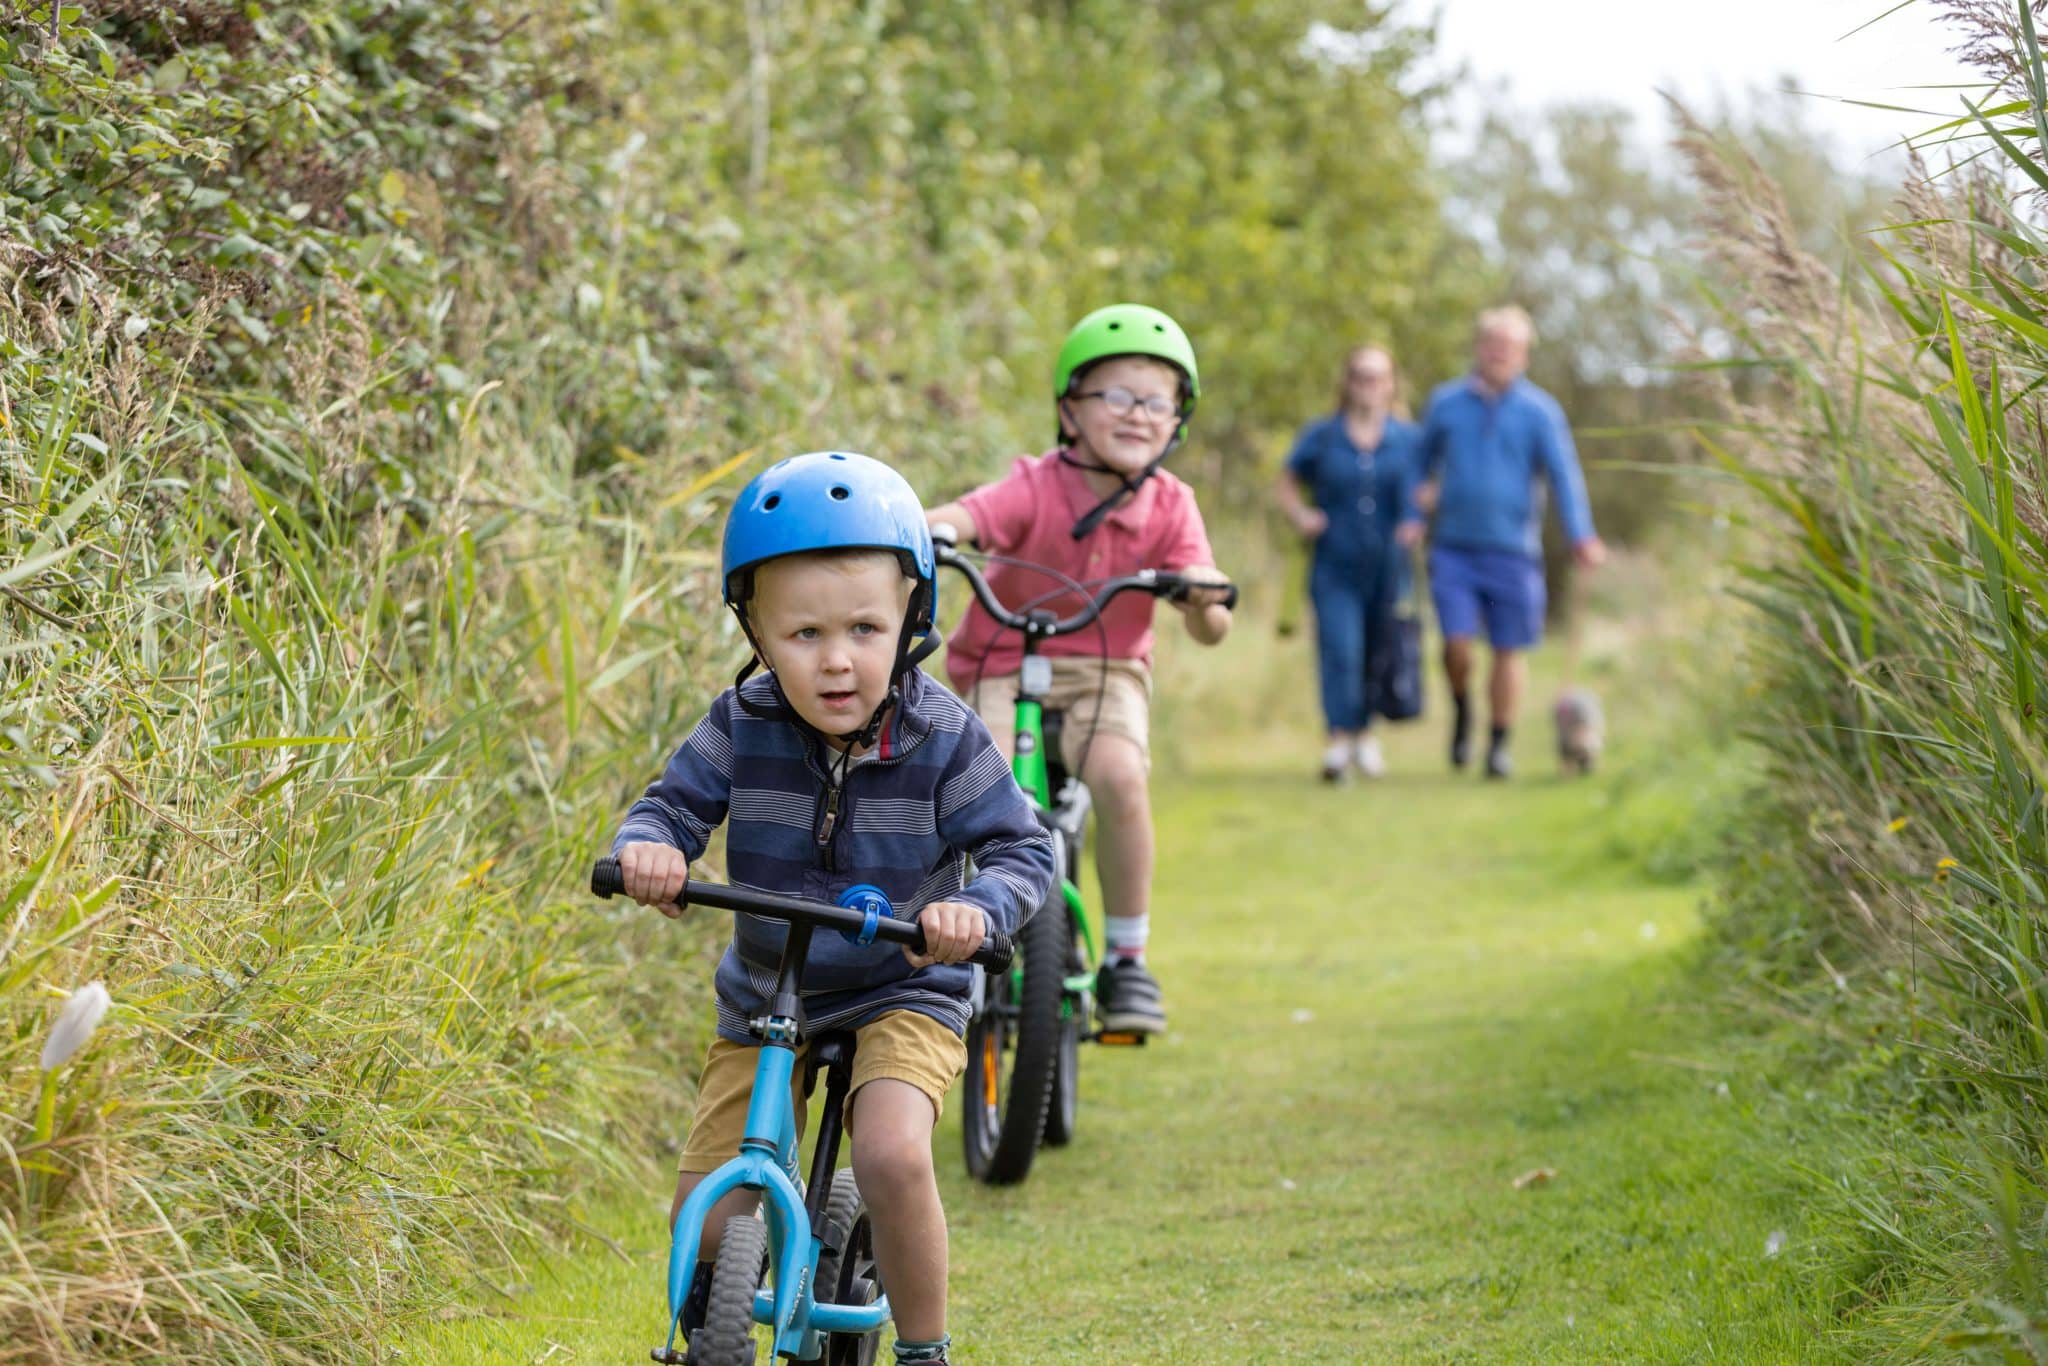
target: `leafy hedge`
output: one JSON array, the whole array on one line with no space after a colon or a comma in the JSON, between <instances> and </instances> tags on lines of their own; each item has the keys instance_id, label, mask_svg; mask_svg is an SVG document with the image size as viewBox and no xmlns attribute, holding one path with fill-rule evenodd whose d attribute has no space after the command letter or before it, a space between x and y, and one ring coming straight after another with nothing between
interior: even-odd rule
<instances>
[{"instance_id":1,"label":"leafy hedge","mask_svg":"<svg viewBox=\"0 0 2048 1366\"><path fill-rule=\"evenodd\" d=\"M592 54L602 29L594 5L527 18L425 4L135 5L64 12L54 43L36 13L0 37L0 272L1 574L8 625L0 764L7 856L0 867L1 1151L0 1342L46 1359L131 1351L205 1361L345 1356L370 1347L365 1329L472 1266L500 1278L582 1181L620 1163L672 1106L691 1026L662 985L699 973L636 917L593 912L572 885L628 775L647 771L725 653L687 557L649 551L645 533L592 514L647 498L626 452L674 443L661 484L706 465L694 389L737 363L682 329L652 346L663 309L594 306L586 276L612 218L584 219L584 196L628 194ZM55 999L97 977L115 1001L99 1039L53 1070L40 1054ZM676 535L710 514L700 501L665 519Z\"/></svg>"}]
</instances>

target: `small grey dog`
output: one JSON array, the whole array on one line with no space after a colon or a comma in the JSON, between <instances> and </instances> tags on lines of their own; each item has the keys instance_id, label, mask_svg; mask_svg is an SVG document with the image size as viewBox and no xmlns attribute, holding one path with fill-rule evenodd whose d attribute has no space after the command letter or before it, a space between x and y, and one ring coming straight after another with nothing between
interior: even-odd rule
<instances>
[{"instance_id":1,"label":"small grey dog","mask_svg":"<svg viewBox=\"0 0 2048 1366\"><path fill-rule=\"evenodd\" d=\"M1589 774L1594 768L1604 746L1604 713L1598 697L1585 688L1573 687L1561 692L1553 712L1557 733L1558 751L1561 765L1566 772Z\"/></svg>"}]
</instances>

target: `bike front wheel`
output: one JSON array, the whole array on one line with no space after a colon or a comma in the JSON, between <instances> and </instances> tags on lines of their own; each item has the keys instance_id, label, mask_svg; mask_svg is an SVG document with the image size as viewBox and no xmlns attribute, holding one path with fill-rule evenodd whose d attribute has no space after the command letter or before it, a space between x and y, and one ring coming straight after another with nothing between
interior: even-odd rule
<instances>
[{"instance_id":1,"label":"bike front wheel","mask_svg":"<svg viewBox=\"0 0 2048 1366\"><path fill-rule=\"evenodd\" d=\"M1018 1183L1028 1174L1042 1137L1060 1049L1062 1022L1061 1004L1069 928L1063 900L1057 888L1014 938L1019 966L988 978L984 1007L968 1028L963 1144L968 1172L977 1180L994 1185Z\"/></svg>"},{"instance_id":2,"label":"bike front wheel","mask_svg":"<svg viewBox=\"0 0 2048 1366\"><path fill-rule=\"evenodd\" d=\"M1078 1118L1078 1075L1083 1028L1088 1010L1086 997L1062 992L1061 1017L1054 1076L1044 1124L1043 1141L1049 1147L1063 1147L1072 1142ZM1065 959L1070 973L1082 971L1085 967L1077 946L1074 923L1061 906L1065 922Z\"/></svg>"},{"instance_id":3,"label":"bike front wheel","mask_svg":"<svg viewBox=\"0 0 2048 1366\"><path fill-rule=\"evenodd\" d=\"M767 1253L767 1225L751 1215L739 1215L727 1220L712 1278L704 1326L691 1336L688 1359L692 1366L757 1366L759 1357L753 1317L754 1297L762 1282L762 1270Z\"/></svg>"}]
</instances>

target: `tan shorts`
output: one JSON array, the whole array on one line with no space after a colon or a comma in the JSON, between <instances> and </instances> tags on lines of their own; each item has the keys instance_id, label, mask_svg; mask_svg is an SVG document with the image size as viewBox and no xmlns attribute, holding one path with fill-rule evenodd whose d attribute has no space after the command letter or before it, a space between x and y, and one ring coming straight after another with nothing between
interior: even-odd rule
<instances>
[{"instance_id":1,"label":"tan shorts","mask_svg":"<svg viewBox=\"0 0 2048 1366\"><path fill-rule=\"evenodd\" d=\"M925 1094L934 1108L934 1124L942 1113L945 1094L965 1068L965 1043L947 1026L917 1011L899 1010L883 1014L854 1032L857 1044L845 1117L850 1133L853 1097L870 1081L886 1078L906 1082ZM713 1038L699 1082L696 1108L678 1169L686 1173L707 1173L738 1154L745 1130L760 1045L735 1043L722 1037ZM802 1049L790 1088L800 1136L807 1120L802 1091Z\"/></svg>"},{"instance_id":2,"label":"tan shorts","mask_svg":"<svg viewBox=\"0 0 2048 1366\"><path fill-rule=\"evenodd\" d=\"M1065 713L1061 736L1061 758L1070 773L1076 773L1091 734L1121 736L1136 745L1149 771L1149 714L1152 683L1148 666L1135 661L1092 657L1056 657L1052 659L1052 684L1046 707ZM984 721L1004 755L1012 755L1016 697L1021 676L1012 674L984 679L965 698Z\"/></svg>"}]
</instances>

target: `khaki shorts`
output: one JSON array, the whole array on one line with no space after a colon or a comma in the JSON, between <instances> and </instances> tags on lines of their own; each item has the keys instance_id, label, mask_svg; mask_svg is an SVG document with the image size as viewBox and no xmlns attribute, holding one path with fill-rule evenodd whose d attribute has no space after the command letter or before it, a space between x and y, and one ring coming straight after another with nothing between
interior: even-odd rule
<instances>
[{"instance_id":1,"label":"khaki shorts","mask_svg":"<svg viewBox=\"0 0 2048 1366\"><path fill-rule=\"evenodd\" d=\"M1061 734L1061 758L1069 772L1078 774L1080 759L1092 734L1121 736L1136 745L1149 771L1149 714L1152 685L1149 667L1136 661L1091 657L1052 657L1052 685L1045 707L1065 713ZM966 695L1005 755L1013 754L1015 706L1021 676L1012 674L984 679Z\"/></svg>"},{"instance_id":2,"label":"khaki shorts","mask_svg":"<svg viewBox=\"0 0 2048 1366\"><path fill-rule=\"evenodd\" d=\"M944 1095L966 1066L964 1041L947 1026L916 1011L899 1010L885 1013L855 1031L857 1046L846 1107L846 1122L850 1133L854 1097L867 1082L884 1078L904 1081L925 1094L934 1108L934 1124L943 1112ZM760 1045L735 1043L720 1036L711 1043L700 1079L695 1111L678 1170L687 1173L707 1173L738 1154L745 1130ZM791 1097L800 1136L808 1119L802 1093L803 1051L799 1050L797 1067L792 1076Z\"/></svg>"}]
</instances>

